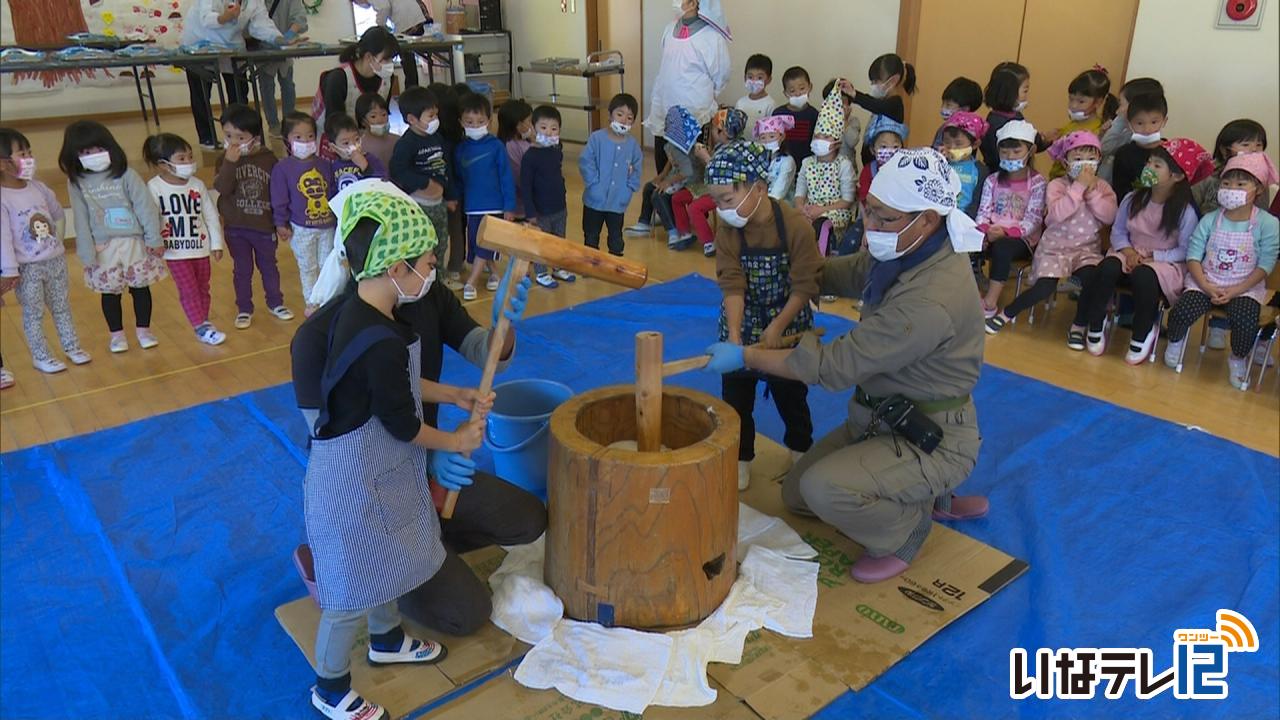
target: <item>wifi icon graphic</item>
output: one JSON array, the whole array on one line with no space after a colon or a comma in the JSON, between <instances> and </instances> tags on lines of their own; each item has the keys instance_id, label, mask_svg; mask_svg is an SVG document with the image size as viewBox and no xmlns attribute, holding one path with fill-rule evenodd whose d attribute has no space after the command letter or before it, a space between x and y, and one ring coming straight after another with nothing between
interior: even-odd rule
<instances>
[{"instance_id":1,"label":"wifi icon graphic","mask_svg":"<svg viewBox=\"0 0 1280 720\"><path fill-rule=\"evenodd\" d=\"M1219 609L1216 616L1217 622L1217 633L1230 652L1256 652L1260 643L1255 628L1246 617L1233 611L1225 609Z\"/></svg>"}]
</instances>

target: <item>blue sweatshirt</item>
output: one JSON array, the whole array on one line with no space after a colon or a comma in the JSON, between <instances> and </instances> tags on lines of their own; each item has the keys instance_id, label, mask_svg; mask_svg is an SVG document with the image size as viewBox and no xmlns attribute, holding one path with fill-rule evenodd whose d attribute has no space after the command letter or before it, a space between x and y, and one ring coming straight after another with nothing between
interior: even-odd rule
<instances>
[{"instance_id":1,"label":"blue sweatshirt","mask_svg":"<svg viewBox=\"0 0 1280 720\"><path fill-rule=\"evenodd\" d=\"M443 186L445 200L457 200L457 194L451 180L448 151L439 132L431 135L421 135L410 129L397 141L392 154L389 171L390 179L402 189L411 194L427 187L430 181L434 180Z\"/></svg>"},{"instance_id":2,"label":"blue sweatshirt","mask_svg":"<svg viewBox=\"0 0 1280 720\"><path fill-rule=\"evenodd\" d=\"M505 146L496 136L488 135L479 140L464 139L457 149L455 166L462 189L464 200L464 213L471 214L514 212L516 204L515 182L511 172Z\"/></svg>"},{"instance_id":3,"label":"blue sweatshirt","mask_svg":"<svg viewBox=\"0 0 1280 720\"><path fill-rule=\"evenodd\" d=\"M591 133L586 147L580 155L579 166L585 186L583 197L584 205L598 211L617 213L624 213L633 194L640 189L643 166L643 157L638 143L630 134L619 143L606 128Z\"/></svg>"},{"instance_id":4,"label":"blue sweatshirt","mask_svg":"<svg viewBox=\"0 0 1280 720\"><path fill-rule=\"evenodd\" d=\"M560 145L549 147L532 146L524 154L521 165L520 195L524 202L526 216L534 218L557 214L567 209L565 181L562 170L563 152Z\"/></svg>"}]
</instances>

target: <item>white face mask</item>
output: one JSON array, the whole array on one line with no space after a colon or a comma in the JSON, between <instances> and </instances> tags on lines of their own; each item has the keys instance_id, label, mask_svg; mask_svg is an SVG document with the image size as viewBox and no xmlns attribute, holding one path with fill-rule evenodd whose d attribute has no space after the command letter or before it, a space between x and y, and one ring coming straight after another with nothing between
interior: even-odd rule
<instances>
[{"instance_id":1,"label":"white face mask","mask_svg":"<svg viewBox=\"0 0 1280 720\"><path fill-rule=\"evenodd\" d=\"M473 140L479 140L485 138L489 133L488 127L479 127L475 128L471 127L467 127L463 129L466 137Z\"/></svg>"},{"instance_id":2,"label":"white face mask","mask_svg":"<svg viewBox=\"0 0 1280 720\"><path fill-rule=\"evenodd\" d=\"M897 249L900 234L910 227L921 215L917 215L902 231L892 232L866 230L865 234L869 252L878 261L884 262L896 259L907 253L923 240L923 236L907 248L901 251Z\"/></svg>"},{"instance_id":3,"label":"white face mask","mask_svg":"<svg viewBox=\"0 0 1280 720\"><path fill-rule=\"evenodd\" d=\"M375 136L385 136L389 131L389 123L381 123L383 124L369 125L369 132Z\"/></svg>"},{"instance_id":4,"label":"white face mask","mask_svg":"<svg viewBox=\"0 0 1280 720\"><path fill-rule=\"evenodd\" d=\"M36 171L36 158L14 158L17 168L17 175L19 179L26 181L33 179Z\"/></svg>"},{"instance_id":5,"label":"white face mask","mask_svg":"<svg viewBox=\"0 0 1280 720\"><path fill-rule=\"evenodd\" d=\"M376 75L383 80L389 80L394 74L395 69L393 63L390 61L378 64L377 61L372 61L370 65Z\"/></svg>"},{"instance_id":6,"label":"white face mask","mask_svg":"<svg viewBox=\"0 0 1280 720\"><path fill-rule=\"evenodd\" d=\"M745 83L746 90L751 94L762 92L765 86L765 82L762 80L746 80Z\"/></svg>"},{"instance_id":7,"label":"white face mask","mask_svg":"<svg viewBox=\"0 0 1280 720\"><path fill-rule=\"evenodd\" d=\"M789 105L797 109L805 107L808 103L809 96L807 93L802 95L794 96L788 98Z\"/></svg>"},{"instance_id":8,"label":"white face mask","mask_svg":"<svg viewBox=\"0 0 1280 720\"><path fill-rule=\"evenodd\" d=\"M613 121L610 124L611 129L616 133L621 135L625 135L629 133L632 127L632 126Z\"/></svg>"},{"instance_id":9,"label":"white face mask","mask_svg":"<svg viewBox=\"0 0 1280 720\"><path fill-rule=\"evenodd\" d=\"M1081 160L1071 162L1068 171L1068 175L1072 178L1078 177L1086 168L1090 168L1096 172L1100 162L1093 160Z\"/></svg>"},{"instance_id":10,"label":"white face mask","mask_svg":"<svg viewBox=\"0 0 1280 720\"><path fill-rule=\"evenodd\" d=\"M434 267L427 277L423 277L414 267L406 262L412 273L420 278L423 282L419 291L413 295L408 295L404 293L394 278L391 278L392 282L398 292L397 305L401 305L415 302L422 299L429 291L436 278L436 271Z\"/></svg>"},{"instance_id":11,"label":"white face mask","mask_svg":"<svg viewBox=\"0 0 1280 720\"><path fill-rule=\"evenodd\" d=\"M537 133L535 139L536 144L543 147L553 147L559 144L560 140L559 135L546 135L541 133Z\"/></svg>"},{"instance_id":12,"label":"white face mask","mask_svg":"<svg viewBox=\"0 0 1280 720\"><path fill-rule=\"evenodd\" d=\"M357 144L344 146L340 145L335 145L333 146L335 154L342 159L349 159L357 151L361 149L360 143L355 143Z\"/></svg>"},{"instance_id":13,"label":"white face mask","mask_svg":"<svg viewBox=\"0 0 1280 720\"><path fill-rule=\"evenodd\" d=\"M299 159L307 159L316 153L317 147L317 142L307 142L291 141L290 146L293 156Z\"/></svg>"},{"instance_id":14,"label":"white face mask","mask_svg":"<svg viewBox=\"0 0 1280 720\"><path fill-rule=\"evenodd\" d=\"M829 140L816 138L811 141L810 148L814 155L821 156L825 156L832 151L831 150L832 143Z\"/></svg>"},{"instance_id":15,"label":"white face mask","mask_svg":"<svg viewBox=\"0 0 1280 720\"><path fill-rule=\"evenodd\" d=\"M434 135L438 130L440 123L439 118L435 118L426 124L425 128L422 128L427 135Z\"/></svg>"},{"instance_id":16,"label":"white face mask","mask_svg":"<svg viewBox=\"0 0 1280 720\"><path fill-rule=\"evenodd\" d=\"M954 114L955 110L953 109L940 109L940 116L945 120L950 118Z\"/></svg>"},{"instance_id":17,"label":"white face mask","mask_svg":"<svg viewBox=\"0 0 1280 720\"><path fill-rule=\"evenodd\" d=\"M763 143L763 147L775 153L779 151L781 147L781 142L777 140L767 142Z\"/></svg>"},{"instance_id":18,"label":"white face mask","mask_svg":"<svg viewBox=\"0 0 1280 720\"><path fill-rule=\"evenodd\" d=\"M1076 121L1083 121L1089 118L1092 114L1087 111L1080 111L1068 110L1068 114L1071 120Z\"/></svg>"},{"instance_id":19,"label":"white face mask","mask_svg":"<svg viewBox=\"0 0 1280 720\"><path fill-rule=\"evenodd\" d=\"M1020 101L1016 104L1014 108L1016 112L1023 112L1028 105L1030 101L1025 101Z\"/></svg>"},{"instance_id":20,"label":"white face mask","mask_svg":"<svg viewBox=\"0 0 1280 720\"><path fill-rule=\"evenodd\" d=\"M188 179L195 174L197 167L196 163L189 163L177 164L169 161L165 161L173 171L176 176L183 179Z\"/></svg>"},{"instance_id":21,"label":"white face mask","mask_svg":"<svg viewBox=\"0 0 1280 720\"><path fill-rule=\"evenodd\" d=\"M869 93L873 98L883 98L887 96L888 92L887 88L883 84L873 83L870 88Z\"/></svg>"},{"instance_id":22,"label":"white face mask","mask_svg":"<svg viewBox=\"0 0 1280 720\"><path fill-rule=\"evenodd\" d=\"M242 154L247 153L253 148L254 142L252 140L239 146L239 150ZM224 140L224 148L229 150L234 144L229 140Z\"/></svg>"},{"instance_id":23,"label":"white face mask","mask_svg":"<svg viewBox=\"0 0 1280 720\"><path fill-rule=\"evenodd\" d=\"M104 151L80 156L80 162L83 167L90 172L99 172L107 170L111 165L111 158L109 152Z\"/></svg>"},{"instance_id":24,"label":"white face mask","mask_svg":"<svg viewBox=\"0 0 1280 720\"><path fill-rule=\"evenodd\" d=\"M1149 134L1134 133L1132 136L1133 141L1140 144L1152 144L1160 142L1162 139L1161 131L1157 131Z\"/></svg>"},{"instance_id":25,"label":"white face mask","mask_svg":"<svg viewBox=\"0 0 1280 720\"><path fill-rule=\"evenodd\" d=\"M722 221L733 227L738 228L744 227L759 206L763 198L758 198L755 208L745 217L739 214L739 211L748 198L749 194L733 209L729 209L717 208L717 214Z\"/></svg>"},{"instance_id":26,"label":"white face mask","mask_svg":"<svg viewBox=\"0 0 1280 720\"><path fill-rule=\"evenodd\" d=\"M1219 188L1217 195L1218 204L1223 208L1227 210L1235 210L1247 204L1248 200L1248 194L1246 190L1235 188Z\"/></svg>"}]
</instances>

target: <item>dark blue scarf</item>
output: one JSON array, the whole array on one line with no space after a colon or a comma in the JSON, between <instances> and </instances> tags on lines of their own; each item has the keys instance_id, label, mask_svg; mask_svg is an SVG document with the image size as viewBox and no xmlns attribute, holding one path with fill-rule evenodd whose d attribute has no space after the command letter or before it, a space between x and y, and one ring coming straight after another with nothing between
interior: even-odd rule
<instances>
[{"instance_id":1,"label":"dark blue scarf","mask_svg":"<svg viewBox=\"0 0 1280 720\"><path fill-rule=\"evenodd\" d=\"M880 304L886 291L894 283L901 273L920 264L931 257L949 240L945 223L918 248L918 249L902 257L888 261L873 261L862 295L864 305L873 307Z\"/></svg>"}]
</instances>

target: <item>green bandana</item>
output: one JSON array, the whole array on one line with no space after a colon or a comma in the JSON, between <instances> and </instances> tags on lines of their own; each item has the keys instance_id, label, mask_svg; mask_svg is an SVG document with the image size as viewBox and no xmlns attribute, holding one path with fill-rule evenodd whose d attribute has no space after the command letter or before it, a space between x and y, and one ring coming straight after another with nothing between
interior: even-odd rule
<instances>
[{"instance_id":1,"label":"green bandana","mask_svg":"<svg viewBox=\"0 0 1280 720\"><path fill-rule=\"evenodd\" d=\"M401 197L379 192L363 192L352 195L346 202L338 235L345 238L360 220L367 217L381 224L373 238L362 270L354 276L357 281L379 276L398 262L416 258L434 249L438 242L433 225L423 211L416 203Z\"/></svg>"}]
</instances>

